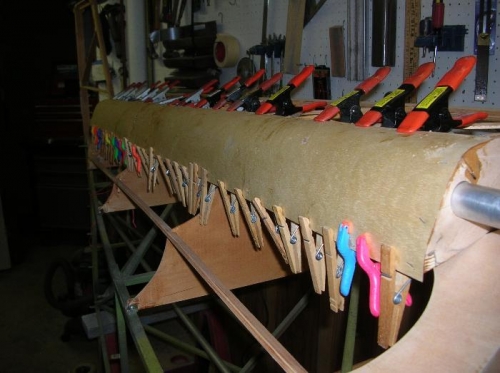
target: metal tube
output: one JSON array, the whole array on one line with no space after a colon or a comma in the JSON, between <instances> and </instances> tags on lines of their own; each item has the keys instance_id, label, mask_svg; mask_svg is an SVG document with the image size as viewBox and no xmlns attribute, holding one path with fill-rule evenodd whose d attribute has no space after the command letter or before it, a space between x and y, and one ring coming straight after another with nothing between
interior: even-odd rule
<instances>
[{"instance_id":1,"label":"metal tube","mask_svg":"<svg viewBox=\"0 0 500 373\"><path fill-rule=\"evenodd\" d=\"M372 66L378 67L395 65L396 33L397 4L396 0L373 0L372 19Z\"/></svg>"},{"instance_id":2,"label":"metal tube","mask_svg":"<svg viewBox=\"0 0 500 373\"><path fill-rule=\"evenodd\" d=\"M490 227L500 229L500 190L492 188L471 184L465 181L458 184L453 191L451 198L451 207L454 214L461 218Z\"/></svg>"}]
</instances>

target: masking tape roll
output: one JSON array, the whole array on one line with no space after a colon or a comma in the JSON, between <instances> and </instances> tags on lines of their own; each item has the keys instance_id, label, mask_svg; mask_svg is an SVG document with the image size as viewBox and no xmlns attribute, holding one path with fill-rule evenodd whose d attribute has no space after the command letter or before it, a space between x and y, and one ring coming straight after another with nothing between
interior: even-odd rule
<instances>
[{"instance_id":1,"label":"masking tape roll","mask_svg":"<svg viewBox=\"0 0 500 373\"><path fill-rule=\"evenodd\" d=\"M236 65L239 59L240 49L239 43L237 39L231 35L222 33L217 35L213 49L213 54L215 62L218 67L232 67Z\"/></svg>"}]
</instances>

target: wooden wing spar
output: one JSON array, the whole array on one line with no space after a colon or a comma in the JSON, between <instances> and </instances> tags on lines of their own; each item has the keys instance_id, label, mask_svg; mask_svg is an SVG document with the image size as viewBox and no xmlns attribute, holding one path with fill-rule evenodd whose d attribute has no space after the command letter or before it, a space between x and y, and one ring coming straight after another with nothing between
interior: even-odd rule
<instances>
[{"instance_id":1,"label":"wooden wing spar","mask_svg":"<svg viewBox=\"0 0 500 373\"><path fill-rule=\"evenodd\" d=\"M300 217L306 217L313 232L321 235L323 227L337 228L342 221L350 221L356 234L367 233L371 246L370 256L376 261L380 261L380 247L384 244L398 249L397 271L420 281L424 273L480 239L489 229L454 216L450 207L450 197L455 185L462 181L492 187L500 185L499 169L493 165L500 155L500 138L424 132L404 136L390 129L378 128L365 129L338 122L318 123L301 119L207 110L108 100L100 103L95 110L91 123L95 127L129 141L142 149L154 149L154 153L187 169L191 163L208 171L208 182L215 185L222 181L229 193L239 189L248 202L258 198L266 209L272 213L274 206L279 206L287 219L298 226Z\"/></svg>"}]
</instances>

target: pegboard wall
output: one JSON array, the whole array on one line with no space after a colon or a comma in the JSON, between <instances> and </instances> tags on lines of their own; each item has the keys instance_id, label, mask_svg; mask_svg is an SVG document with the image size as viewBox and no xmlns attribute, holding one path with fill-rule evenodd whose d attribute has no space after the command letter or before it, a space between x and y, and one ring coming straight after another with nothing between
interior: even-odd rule
<instances>
[{"instance_id":1,"label":"pegboard wall","mask_svg":"<svg viewBox=\"0 0 500 373\"><path fill-rule=\"evenodd\" d=\"M271 1L265 0L252 1L236 0L203 0L201 4L201 10L195 13L194 18L195 22L217 21L218 32L229 33L239 40L240 48L240 58L245 57L247 49L261 43L264 2L268 1L269 5L268 11L267 34L285 35L288 9L288 1L282 0ZM328 0L303 30L301 57L301 65L313 64L330 66L330 53L329 28L342 25L347 36L348 2L341 0ZM468 31L465 37L464 52L437 52L435 75L428 78L419 89L417 99L419 100L429 93L442 76L450 69L459 57L474 54L475 14L475 0L465 1L445 1L444 25L465 25ZM474 102L475 68L469 75L457 91L450 96L450 107L477 107L485 109L500 109L500 80L498 76L500 68L500 13L497 5L497 29L494 52L489 61L489 80L487 102ZM371 103L381 98L384 94L397 88L403 82L404 46L405 1L397 1L396 38L396 60L390 75L374 90L364 100ZM365 26L365 76L375 73L377 67L371 67L371 57L372 1L364 0L366 21ZM353 89L359 82L343 78L331 77L332 100L339 97ZM307 99L313 98L312 80L308 79L303 86L294 93L294 98ZM169 74L168 69L163 66L161 60L156 60L154 64L155 79L162 79ZM421 18L432 16L432 0L421 0ZM222 68L221 83L228 81L236 74L236 67ZM419 49L419 63L432 61L432 53L426 53L425 58ZM190 8L188 4L182 26L189 23ZM285 74L284 80L285 84L293 76ZM279 71L279 61L275 61L275 71ZM260 60L257 55L255 62L258 68ZM163 51L159 50L160 56Z\"/></svg>"}]
</instances>

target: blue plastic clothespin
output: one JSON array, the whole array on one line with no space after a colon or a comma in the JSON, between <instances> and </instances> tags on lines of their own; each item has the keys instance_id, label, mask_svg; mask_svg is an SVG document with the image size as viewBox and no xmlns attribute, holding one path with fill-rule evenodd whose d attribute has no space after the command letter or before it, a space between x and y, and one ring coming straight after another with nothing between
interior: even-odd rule
<instances>
[{"instance_id":1,"label":"blue plastic clothespin","mask_svg":"<svg viewBox=\"0 0 500 373\"><path fill-rule=\"evenodd\" d=\"M342 257L344 261L344 265L340 285L340 293L344 296L348 296L350 291L355 270L356 264L356 255L355 251L351 249L349 244L350 238L349 226L346 222L342 222L339 226L337 237L337 249L339 253Z\"/></svg>"},{"instance_id":2,"label":"blue plastic clothespin","mask_svg":"<svg viewBox=\"0 0 500 373\"><path fill-rule=\"evenodd\" d=\"M102 129L97 129L97 148L99 151L102 145L103 136L103 132Z\"/></svg>"}]
</instances>

